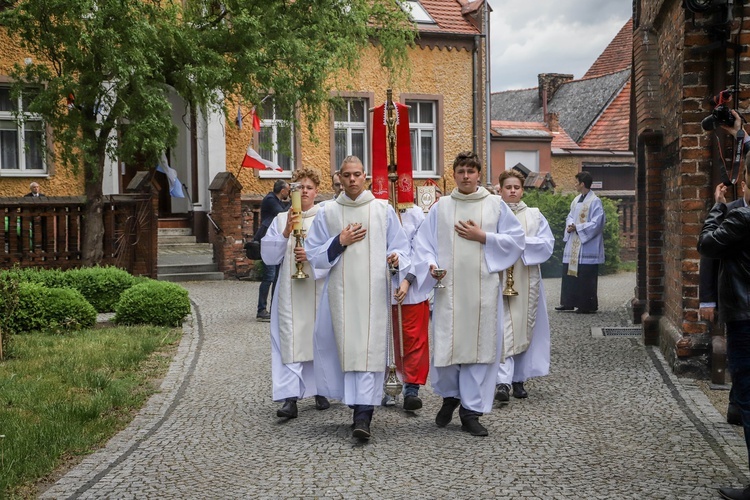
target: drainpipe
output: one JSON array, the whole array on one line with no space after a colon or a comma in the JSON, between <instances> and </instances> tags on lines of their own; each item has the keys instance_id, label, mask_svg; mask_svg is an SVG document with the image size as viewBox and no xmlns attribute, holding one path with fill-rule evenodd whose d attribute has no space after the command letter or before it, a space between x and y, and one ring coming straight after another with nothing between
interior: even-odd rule
<instances>
[{"instance_id":1,"label":"drainpipe","mask_svg":"<svg viewBox=\"0 0 750 500\"><path fill-rule=\"evenodd\" d=\"M491 166L492 166L491 157L491 87L490 42L490 13L489 0L485 0L484 15L485 59L485 67L486 79L485 83L486 99L486 165L487 185L492 185Z\"/></svg>"},{"instance_id":2,"label":"drainpipe","mask_svg":"<svg viewBox=\"0 0 750 500\"><path fill-rule=\"evenodd\" d=\"M479 100L479 94L478 87L480 83L479 73L479 58L480 36L476 35L474 39L473 57L472 60L473 67L472 78L473 76L472 87L473 115L472 124L472 151L477 154L478 150L477 121L480 113Z\"/></svg>"}]
</instances>

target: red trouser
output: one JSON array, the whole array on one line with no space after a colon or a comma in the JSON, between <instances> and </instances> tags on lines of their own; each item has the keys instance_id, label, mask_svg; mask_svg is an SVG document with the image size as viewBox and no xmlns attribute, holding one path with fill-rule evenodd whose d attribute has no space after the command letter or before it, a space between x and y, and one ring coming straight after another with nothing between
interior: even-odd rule
<instances>
[{"instance_id":1,"label":"red trouser","mask_svg":"<svg viewBox=\"0 0 750 500\"><path fill-rule=\"evenodd\" d=\"M418 304L402 305L403 344L404 358L405 362L402 362L401 355L398 322L398 306L392 306L394 348L397 371L402 375L403 383L425 385L429 370L429 349L428 338L429 316L429 300Z\"/></svg>"}]
</instances>

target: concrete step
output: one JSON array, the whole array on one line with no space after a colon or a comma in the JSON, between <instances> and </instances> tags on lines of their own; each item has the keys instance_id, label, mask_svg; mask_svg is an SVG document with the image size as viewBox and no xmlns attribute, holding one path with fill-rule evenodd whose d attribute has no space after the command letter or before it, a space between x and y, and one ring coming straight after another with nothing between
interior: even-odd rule
<instances>
[{"instance_id":1,"label":"concrete step","mask_svg":"<svg viewBox=\"0 0 750 500\"><path fill-rule=\"evenodd\" d=\"M163 266L176 265L215 265L213 259L213 253L193 254L187 254L162 252L158 254L157 262L157 266L160 270Z\"/></svg>"},{"instance_id":2,"label":"concrete step","mask_svg":"<svg viewBox=\"0 0 750 500\"><path fill-rule=\"evenodd\" d=\"M192 228L159 228L158 233L159 239L163 236L193 236Z\"/></svg>"},{"instance_id":3,"label":"concrete step","mask_svg":"<svg viewBox=\"0 0 750 500\"><path fill-rule=\"evenodd\" d=\"M199 253L213 253L213 245L210 243L165 243L159 242L158 247L159 253L162 253L162 249L171 253L182 253L186 254Z\"/></svg>"},{"instance_id":4,"label":"concrete step","mask_svg":"<svg viewBox=\"0 0 750 500\"><path fill-rule=\"evenodd\" d=\"M192 235L163 235L159 234L157 242L159 246L166 244L196 244L196 237Z\"/></svg>"},{"instance_id":5,"label":"concrete step","mask_svg":"<svg viewBox=\"0 0 750 500\"><path fill-rule=\"evenodd\" d=\"M157 264L157 274L172 274L195 273L218 272L218 266L214 263L197 264L187 263L179 263L175 264Z\"/></svg>"},{"instance_id":6,"label":"concrete step","mask_svg":"<svg viewBox=\"0 0 750 500\"><path fill-rule=\"evenodd\" d=\"M224 275L220 272L197 272L195 273L163 274L157 274L157 279L163 281L179 282L192 281L217 281L224 280Z\"/></svg>"}]
</instances>

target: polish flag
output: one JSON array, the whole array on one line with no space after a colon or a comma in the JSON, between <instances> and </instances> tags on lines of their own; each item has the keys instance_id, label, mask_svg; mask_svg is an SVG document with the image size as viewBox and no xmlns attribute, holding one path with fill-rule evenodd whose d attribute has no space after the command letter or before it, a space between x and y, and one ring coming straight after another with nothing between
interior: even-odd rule
<instances>
[{"instance_id":1,"label":"polish flag","mask_svg":"<svg viewBox=\"0 0 750 500\"><path fill-rule=\"evenodd\" d=\"M258 152L253 149L252 146L248 146L246 154L242 162L241 167L263 170L269 170L282 171L282 168L274 163L261 157Z\"/></svg>"},{"instance_id":2,"label":"polish flag","mask_svg":"<svg viewBox=\"0 0 750 500\"><path fill-rule=\"evenodd\" d=\"M256 108L257 107L253 106L250 111L252 122L252 127L258 132L260 132L261 128L260 118L259 117L256 112Z\"/></svg>"}]
</instances>

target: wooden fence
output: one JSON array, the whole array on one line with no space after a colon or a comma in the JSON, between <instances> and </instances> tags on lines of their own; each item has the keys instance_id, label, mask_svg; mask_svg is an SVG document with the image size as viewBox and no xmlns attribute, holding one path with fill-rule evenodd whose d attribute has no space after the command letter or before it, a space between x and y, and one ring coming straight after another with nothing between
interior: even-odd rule
<instances>
[{"instance_id":1,"label":"wooden fence","mask_svg":"<svg viewBox=\"0 0 750 500\"><path fill-rule=\"evenodd\" d=\"M85 197L44 197L38 198L24 197L20 198L0 198L0 267L9 268L13 266L67 269L81 266L84 231ZM124 269L133 274L156 278L158 222L156 197L151 193L136 193L105 196L104 207L103 265L113 265Z\"/></svg>"}]
</instances>

